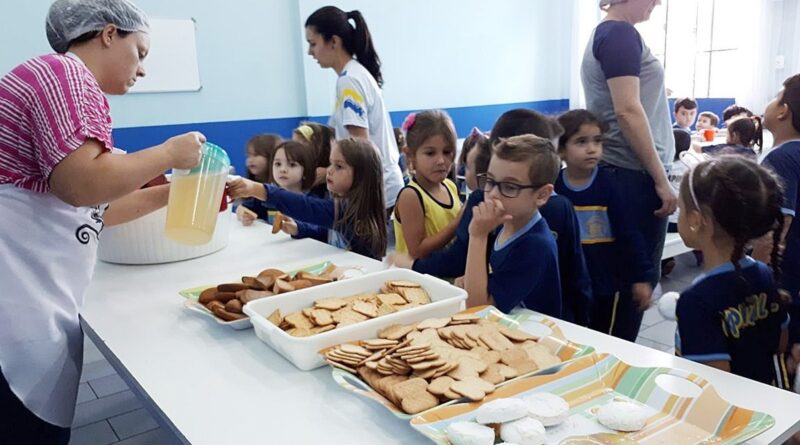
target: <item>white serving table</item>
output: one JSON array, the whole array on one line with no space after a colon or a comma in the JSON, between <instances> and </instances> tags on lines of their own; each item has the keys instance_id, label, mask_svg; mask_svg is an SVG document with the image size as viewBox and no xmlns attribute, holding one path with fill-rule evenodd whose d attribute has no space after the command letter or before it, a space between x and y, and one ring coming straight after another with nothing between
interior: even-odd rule
<instances>
[{"instance_id":1,"label":"white serving table","mask_svg":"<svg viewBox=\"0 0 800 445\"><path fill-rule=\"evenodd\" d=\"M84 330L165 428L175 433L176 443L207 444L425 444L428 440L380 406L339 388L331 378L329 367L302 373L256 338L252 330L236 331L186 309L178 290L227 281L275 265L287 270L329 260L341 266L360 266L370 273L385 267L379 262L311 240L293 240L284 234L272 235L267 225L259 223L247 228L235 223L229 246L218 253L194 260L154 266L124 266L98 263L82 314ZM634 365L683 368L707 378L729 402L752 409L768 412L776 418L776 426L749 443L756 444L780 443L800 427L800 396L567 323L560 323L565 335L574 341L595 346L599 352L609 352Z\"/></svg>"}]
</instances>

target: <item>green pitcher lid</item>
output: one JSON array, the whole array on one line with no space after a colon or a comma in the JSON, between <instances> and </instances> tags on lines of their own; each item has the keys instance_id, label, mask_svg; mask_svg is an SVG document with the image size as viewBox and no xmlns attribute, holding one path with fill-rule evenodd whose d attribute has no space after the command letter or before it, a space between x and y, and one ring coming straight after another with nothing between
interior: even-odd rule
<instances>
[{"instance_id":1,"label":"green pitcher lid","mask_svg":"<svg viewBox=\"0 0 800 445\"><path fill-rule=\"evenodd\" d=\"M224 149L210 142L205 142L202 148L202 158L199 164L189 171L189 174L194 174L202 172L215 171L221 171L228 172L230 165L230 160L228 155Z\"/></svg>"}]
</instances>

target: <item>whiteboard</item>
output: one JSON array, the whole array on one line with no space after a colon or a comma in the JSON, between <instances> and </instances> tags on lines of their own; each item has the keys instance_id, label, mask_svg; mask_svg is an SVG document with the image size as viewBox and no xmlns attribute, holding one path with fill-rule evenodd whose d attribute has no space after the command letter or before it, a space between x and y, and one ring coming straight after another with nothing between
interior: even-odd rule
<instances>
[{"instance_id":1,"label":"whiteboard","mask_svg":"<svg viewBox=\"0 0 800 445\"><path fill-rule=\"evenodd\" d=\"M144 62L145 77L138 79L135 85L128 91L132 93L148 93L198 91L201 87L197 56L196 35L196 24L194 19L150 19L150 51Z\"/></svg>"}]
</instances>

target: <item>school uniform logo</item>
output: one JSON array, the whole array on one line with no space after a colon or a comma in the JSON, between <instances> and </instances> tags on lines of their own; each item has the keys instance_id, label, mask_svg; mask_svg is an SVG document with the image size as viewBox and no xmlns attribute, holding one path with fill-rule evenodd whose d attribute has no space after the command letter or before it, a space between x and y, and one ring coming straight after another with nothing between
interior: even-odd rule
<instances>
[{"instance_id":1,"label":"school uniform logo","mask_svg":"<svg viewBox=\"0 0 800 445\"><path fill-rule=\"evenodd\" d=\"M729 307L722 312L722 327L726 336L738 339L743 329L756 326L757 323L768 318L770 314L780 311L780 305L776 302L768 303L768 298L766 293L762 293L747 297L744 302L734 307Z\"/></svg>"},{"instance_id":2,"label":"school uniform logo","mask_svg":"<svg viewBox=\"0 0 800 445\"><path fill-rule=\"evenodd\" d=\"M615 240L611 229L611 226L606 206L574 206L580 227L581 243L586 244L610 243Z\"/></svg>"}]
</instances>

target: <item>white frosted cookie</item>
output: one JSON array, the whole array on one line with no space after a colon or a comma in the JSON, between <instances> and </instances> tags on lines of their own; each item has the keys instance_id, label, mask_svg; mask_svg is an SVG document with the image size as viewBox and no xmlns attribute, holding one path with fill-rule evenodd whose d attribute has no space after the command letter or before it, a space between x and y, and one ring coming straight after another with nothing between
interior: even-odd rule
<instances>
[{"instance_id":1,"label":"white frosted cookie","mask_svg":"<svg viewBox=\"0 0 800 445\"><path fill-rule=\"evenodd\" d=\"M510 398L500 398L482 405L475 412L476 422L483 424L501 423L508 422L519 419L528 415L528 407L526 403L520 399Z\"/></svg>"},{"instance_id":2,"label":"white frosted cookie","mask_svg":"<svg viewBox=\"0 0 800 445\"><path fill-rule=\"evenodd\" d=\"M495 433L494 429L488 427L474 422L466 422L462 421L452 423L446 427L446 431L448 438L455 445L490 445L494 444L495 437Z\"/></svg>"},{"instance_id":3,"label":"white frosted cookie","mask_svg":"<svg viewBox=\"0 0 800 445\"><path fill-rule=\"evenodd\" d=\"M645 425L648 418L646 410L637 404L625 401L618 401L614 400L599 408L597 412L597 419L600 423L608 428L618 431L627 432L633 432L641 430Z\"/></svg>"},{"instance_id":4,"label":"white frosted cookie","mask_svg":"<svg viewBox=\"0 0 800 445\"><path fill-rule=\"evenodd\" d=\"M528 415L533 418L540 421L546 427L555 426L560 424L566 420L569 414L569 404L562 398L556 395L549 393L536 393L522 398L528 408Z\"/></svg>"},{"instance_id":5,"label":"white frosted cookie","mask_svg":"<svg viewBox=\"0 0 800 445\"><path fill-rule=\"evenodd\" d=\"M530 417L522 417L524 418L507 423L502 424L500 428L500 436L503 441L515 443L521 445L546 445L546 434L545 427L537 420Z\"/></svg>"}]
</instances>

